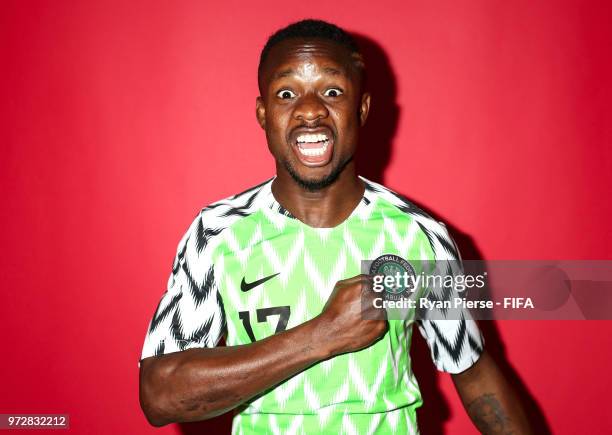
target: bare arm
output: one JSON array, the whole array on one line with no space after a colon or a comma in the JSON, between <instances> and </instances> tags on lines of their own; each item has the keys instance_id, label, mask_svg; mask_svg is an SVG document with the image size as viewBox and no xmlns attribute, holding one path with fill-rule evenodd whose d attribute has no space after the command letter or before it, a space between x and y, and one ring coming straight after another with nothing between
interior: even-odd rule
<instances>
[{"instance_id":1,"label":"bare arm","mask_svg":"<svg viewBox=\"0 0 612 435\"><path fill-rule=\"evenodd\" d=\"M494 434L515 435L532 434L522 405L517 395L489 354L485 351L474 365L464 372L452 375L453 381L468 415L482 434Z\"/></svg>"},{"instance_id":2,"label":"bare arm","mask_svg":"<svg viewBox=\"0 0 612 435\"><path fill-rule=\"evenodd\" d=\"M328 356L325 347L315 345L320 339L316 321L311 321L294 328L248 345L226 347L193 349L145 359L141 362L140 379L140 391L141 405L151 424L159 426L176 421L194 421L217 416L233 408L256 395Z\"/></svg>"},{"instance_id":3,"label":"bare arm","mask_svg":"<svg viewBox=\"0 0 612 435\"><path fill-rule=\"evenodd\" d=\"M361 301L365 276L357 276L337 284L323 312L315 318L296 327L251 344L228 347L191 349L142 360L140 371L140 400L142 409L152 425L160 426L173 422L197 421L217 416L230 410L323 359L342 353L360 349L372 343L386 331L387 320L363 320Z\"/></svg>"}]
</instances>

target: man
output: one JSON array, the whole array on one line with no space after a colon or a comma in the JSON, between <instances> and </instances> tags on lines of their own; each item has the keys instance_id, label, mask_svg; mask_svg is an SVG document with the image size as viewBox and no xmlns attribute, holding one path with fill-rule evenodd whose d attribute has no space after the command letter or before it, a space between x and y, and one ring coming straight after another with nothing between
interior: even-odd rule
<instances>
[{"instance_id":1,"label":"man","mask_svg":"<svg viewBox=\"0 0 612 435\"><path fill-rule=\"evenodd\" d=\"M368 288L369 276L360 274L361 262L388 253L410 260L457 260L459 255L445 227L396 193L356 175L354 161L359 129L367 120L371 97L363 88L364 61L352 38L338 27L321 21L305 20L282 29L269 39L261 54L258 76L260 94L256 103L256 114L276 163L277 176L240 194L212 204L200 212L180 242L167 288L150 324L140 363L140 403L152 425L203 420L235 409L232 433L417 433L416 410L423 402L409 362L412 321L387 319L376 314ZM451 373L466 410L483 433L528 433L525 415L515 395L483 347L482 337L474 321L470 319L421 321L418 327L426 339L438 370ZM227 347L215 347L224 335Z\"/></svg>"}]
</instances>

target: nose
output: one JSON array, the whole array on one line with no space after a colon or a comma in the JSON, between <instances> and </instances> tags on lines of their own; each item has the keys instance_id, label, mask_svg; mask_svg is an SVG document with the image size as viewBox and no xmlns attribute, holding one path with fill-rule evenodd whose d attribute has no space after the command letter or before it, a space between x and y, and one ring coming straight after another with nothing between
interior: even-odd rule
<instances>
[{"instance_id":1,"label":"nose","mask_svg":"<svg viewBox=\"0 0 612 435\"><path fill-rule=\"evenodd\" d=\"M294 117L299 120L306 121L313 121L326 118L329 114L329 112L323 101L318 96L311 93L308 93L301 98L296 105L294 111Z\"/></svg>"}]
</instances>

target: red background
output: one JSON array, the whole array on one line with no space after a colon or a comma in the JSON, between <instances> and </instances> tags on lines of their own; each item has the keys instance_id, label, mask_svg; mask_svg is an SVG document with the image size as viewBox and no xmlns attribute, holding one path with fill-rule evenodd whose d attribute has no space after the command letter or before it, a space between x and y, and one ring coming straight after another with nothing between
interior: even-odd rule
<instances>
[{"instance_id":1,"label":"red background","mask_svg":"<svg viewBox=\"0 0 612 435\"><path fill-rule=\"evenodd\" d=\"M435 2L399 1L388 2L312 1L299 4L278 1L256 4L226 0L222 2L102 1L4 1L0 10L1 92L0 168L2 203L1 253L2 271L0 403L1 413L70 413L74 433L154 433L139 409L137 363L148 322L163 292L178 241L200 208L272 176L273 165L254 115L257 58L267 36L280 26L305 17L325 18L360 34L368 58L374 94L371 122L362 143L361 172L405 194L449 223L465 258L510 259L612 259L610 221L612 61L610 55L612 32L609 2L452 0ZM604 433L612 427L609 408L611 322L506 322L484 324L488 345L522 393L540 433ZM412 350L427 404L419 416L425 433L474 433L447 375L436 375L422 341ZM227 425L227 417L202 424L166 427L156 433L189 433Z\"/></svg>"}]
</instances>

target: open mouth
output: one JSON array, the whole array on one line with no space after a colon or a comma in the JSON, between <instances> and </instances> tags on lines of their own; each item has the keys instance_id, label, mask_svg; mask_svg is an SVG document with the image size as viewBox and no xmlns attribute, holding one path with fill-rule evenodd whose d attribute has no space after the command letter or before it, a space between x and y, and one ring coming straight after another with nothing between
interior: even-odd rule
<instances>
[{"instance_id":1,"label":"open mouth","mask_svg":"<svg viewBox=\"0 0 612 435\"><path fill-rule=\"evenodd\" d=\"M296 143L297 141L298 150L305 156L322 156L327 149L330 141L326 134L302 134L297 137Z\"/></svg>"},{"instance_id":2,"label":"open mouth","mask_svg":"<svg viewBox=\"0 0 612 435\"><path fill-rule=\"evenodd\" d=\"M333 137L331 133L327 128L316 132L307 132L301 131L294 135L294 141L296 154L300 161L307 166L321 166L327 164L331 159L333 151Z\"/></svg>"}]
</instances>

